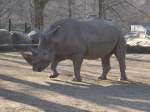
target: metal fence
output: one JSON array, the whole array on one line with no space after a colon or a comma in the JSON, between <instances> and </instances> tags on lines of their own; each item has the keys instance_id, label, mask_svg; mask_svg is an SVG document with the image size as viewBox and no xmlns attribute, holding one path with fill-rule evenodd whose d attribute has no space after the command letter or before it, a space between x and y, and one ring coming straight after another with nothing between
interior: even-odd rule
<instances>
[{"instance_id":1,"label":"metal fence","mask_svg":"<svg viewBox=\"0 0 150 112\"><path fill-rule=\"evenodd\" d=\"M0 52L17 52L28 51L32 48L34 48L38 46L38 44L3 44L1 45L0 46ZM127 45L127 53L137 53L141 54L139 53L146 54L150 54L150 47L135 46L131 46Z\"/></svg>"},{"instance_id":2,"label":"metal fence","mask_svg":"<svg viewBox=\"0 0 150 112\"><path fill-rule=\"evenodd\" d=\"M12 52L27 51L32 47L36 47L39 45L35 44L1 44L0 47L0 52ZM31 25L26 23L26 22L23 24L13 24L10 18L9 21L7 24L0 24L0 29L8 29L10 31L17 31L24 32L26 33L31 31ZM135 46L131 46L127 45L127 53L143 53L150 54L150 47Z\"/></svg>"},{"instance_id":3,"label":"metal fence","mask_svg":"<svg viewBox=\"0 0 150 112\"><path fill-rule=\"evenodd\" d=\"M0 47L0 53L7 52L17 52L28 51L32 48L34 48L38 46L38 44L1 44Z\"/></svg>"},{"instance_id":4,"label":"metal fence","mask_svg":"<svg viewBox=\"0 0 150 112\"><path fill-rule=\"evenodd\" d=\"M25 33L27 33L31 31L31 24L29 24L25 22L21 24L13 24L12 20L10 19L8 19L8 22L4 24L5 23L0 23L0 29L7 29L9 31L17 31ZM28 51L31 47L35 47L38 45L36 44L0 44L0 52L11 52L24 51Z\"/></svg>"},{"instance_id":5,"label":"metal fence","mask_svg":"<svg viewBox=\"0 0 150 112\"><path fill-rule=\"evenodd\" d=\"M150 54L150 47L138 46L131 46L127 45L127 53L133 53L146 54Z\"/></svg>"},{"instance_id":6,"label":"metal fence","mask_svg":"<svg viewBox=\"0 0 150 112\"><path fill-rule=\"evenodd\" d=\"M22 32L27 33L31 31L31 24L30 24L26 22L19 24L13 24L12 20L10 19L9 18L8 23L3 24L2 22L0 25L0 29L7 29L9 31L18 31Z\"/></svg>"}]
</instances>

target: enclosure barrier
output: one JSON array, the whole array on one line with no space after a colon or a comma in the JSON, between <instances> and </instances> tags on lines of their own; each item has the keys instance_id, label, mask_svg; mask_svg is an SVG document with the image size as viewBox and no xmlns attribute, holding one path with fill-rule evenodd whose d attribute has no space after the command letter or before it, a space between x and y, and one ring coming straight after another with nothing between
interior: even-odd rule
<instances>
[{"instance_id":1,"label":"enclosure barrier","mask_svg":"<svg viewBox=\"0 0 150 112\"><path fill-rule=\"evenodd\" d=\"M32 48L34 48L38 46L38 44L3 44L1 45L0 46L0 50L1 54L3 52L15 52L28 51Z\"/></svg>"},{"instance_id":2,"label":"enclosure barrier","mask_svg":"<svg viewBox=\"0 0 150 112\"><path fill-rule=\"evenodd\" d=\"M3 52L17 52L28 51L32 48L34 48L38 46L38 44L1 44L0 46L0 50L1 54ZM141 54L139 53L146 54L150 54L150 47L135 46L131 46L127 45L127 53L137 53Z\"/></svg>"},{"instance_id":3,"label":"enclosure barrier","mask_svg":"<svg viewBox=\"0 0 150 112\"><path fill-rule=\"evenodd\" d=\"M25 22L21 24L13 24L13 22L11 18L9 18L8 21L8 23L4 24L0 23L0 29L7 29L9 31L18 31L26 33L29 33L31 30L31 24L29 24L26 22Z\"/></svg>"},{"instance_id":4,"label":"enclosure barrier","mask_svg":"<svg viewBox=\"0 0 150 112\"><path fill-rule=\"evenodd\" d=\"M150 47L136 46L131 46L127 45L126 48L127 46L127 53L138 53L141 54L139 53L144 54L150 54Z\"/></svg>"}]
</instances>

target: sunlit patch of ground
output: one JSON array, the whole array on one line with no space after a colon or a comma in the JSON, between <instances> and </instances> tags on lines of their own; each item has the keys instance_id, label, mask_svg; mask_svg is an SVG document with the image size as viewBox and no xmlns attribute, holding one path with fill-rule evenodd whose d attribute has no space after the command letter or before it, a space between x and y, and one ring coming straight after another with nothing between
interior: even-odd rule
<instances>
[{"instance_id":1,"label":"sunlit patch of ground","mask_svg":"<svg viewBox=\"0 0 150 112\"><path fill-rule=\"evenodd\" d=\"M131 55L133 54L127 55L127 74L130 81L119 81L120 74L118 64L114 56L111 60L112 69L109 74L107 81L103 81L96 79L102 71L101 64L101 60L93 60L91 61L85 60L83 64L81 74L83 78L83 82L73 82L72 79L73 75L73 71L72 62L67 60L60 63L58 69L60 76L55 79L49 79L50 69L48 68L44 71L40 73L33 72L31 66L26 63L22 58L19 53L1 53L0 56L0 112L136 112L150 112L150 55Z\"/></svg>"}]
</instances>

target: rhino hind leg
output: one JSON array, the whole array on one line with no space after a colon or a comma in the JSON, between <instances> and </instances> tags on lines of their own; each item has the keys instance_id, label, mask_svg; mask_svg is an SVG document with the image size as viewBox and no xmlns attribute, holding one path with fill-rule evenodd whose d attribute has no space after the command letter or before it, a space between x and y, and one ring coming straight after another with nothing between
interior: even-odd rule
<instances>
[{"instance_id":1,"label":"rhino hind leg","mask_svg":"<svg viewBox=\"0 0 150 112\"><path fill-rule=\"evenodd\" d=\"M121 46L122 45L118 46L116 50L115 55L119 63L120 68L121 76L120 80L127 80L126 71L125 73L126 68L125 59L125 54L126 54L124 46L121 47Z\"/></svg>"},{"instance_id":2,"label":"rhino hind leg","mask_svg":"<svg viewBox=\"0 0 150 112\"><path fill-rule=\"evenodd\" d=\"M72 61L73 61L74 71L75 78L73 78L73 81L81 82L82 80L81 76L80 75L81 66L83 61L83 56L81 55L75 55L77 56L73 56Z\"/></svg>"},{"instance_id":3,"label":"rhino hind leg","mask_svg":"<svg viewBox=\"0 0 150 112\"><path fill-rule=\"evenodd\" d=\"M107 75L111 68L110 63L110 59L111 55L106 55L108 56L104 56L102 59L102 64L103 70L102 75L97 79L106 80L107 80Z\"/></svg>"}]
</instances>

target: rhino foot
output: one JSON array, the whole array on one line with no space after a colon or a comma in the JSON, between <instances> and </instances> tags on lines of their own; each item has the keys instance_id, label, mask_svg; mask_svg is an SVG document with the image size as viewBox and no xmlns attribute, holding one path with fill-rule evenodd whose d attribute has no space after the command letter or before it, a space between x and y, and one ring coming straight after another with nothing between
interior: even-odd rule
<instances>
[{"instance_id":1,"label":"rhino foot","mask_svg":"<svg viewBox=\"0 0 150 112\"><path fill-rule=\"evenodd\" d=\"M82 82L82 79L80 78L81 79L73 78L72 81L81 82Z\"/></svg>"},{"instance_id":2,"label":"rhino foot","mask_svg":"<svg viewBox=\"0 0 150 112\"><path fill-rule=\"evenodd\" d=\"M57 75L53 75L49 76L49 78L57 78L59 76Z\"/></svg>"},{"instance_id":3,"label":"rhino foot","mask_svg":"<svg viewBox=\"0 0 150 112\"><path fill-rule=\"evenodd\" d=\"M128 80L127 77L121 77L120 80L123 81L127 81Z\"/></svg>"},{"instance_id":4,"label":"rhino foot","mask_svg":"<svg viewBox=\"0 0 150 112\"><path fill-rule=\"evenodd\" d=\"M55 78L59 76L59 73L57 72L52 72L52 75L48 76L51 78Z\"/></svg>"},{"instance_id":5,"label":"rhino foot","mask_svg":"<svg viewBox=\"0 0 150 112\"><path fill-rule=\"evenodd\" d=\"M50 75L49 78L57 78L58 76L58 74L52 74L54 75Z\"/></svg>"},{"instance_id":6,"label":"rhino foot","mask_svg":"<svg viewBox=\"0 0 150 112\"><path fill-rule=\"evenodd\" d=\"M108 78L101 76L97 78L100 80L108 80L106 79Z\"/></svg>"}]
</instances>

